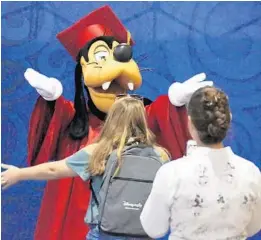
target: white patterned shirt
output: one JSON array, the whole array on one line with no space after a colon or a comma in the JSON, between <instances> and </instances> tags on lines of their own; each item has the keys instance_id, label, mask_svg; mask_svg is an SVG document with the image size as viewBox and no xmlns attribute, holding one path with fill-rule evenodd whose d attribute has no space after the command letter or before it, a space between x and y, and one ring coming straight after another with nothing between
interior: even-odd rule
<instances>
[{"instance_id":1,"label":"white patterned shirt","mask_svg":"<svg viewBox=\"0 0 261 240\"><path fill-rule=\"evenodd\" d=\"M260 171L253 163L238 156L233 153L230 147L219 149L212 149L203 147L199 147L188 156L166 164L160 168L156 176L151 193L143 209L141 216L141 222L144 229L151 238L158 238L163 236L170 230L169 240L227 240L244 239L257 233L261 228L261 176Z\"/></svg>"}]
</instances>

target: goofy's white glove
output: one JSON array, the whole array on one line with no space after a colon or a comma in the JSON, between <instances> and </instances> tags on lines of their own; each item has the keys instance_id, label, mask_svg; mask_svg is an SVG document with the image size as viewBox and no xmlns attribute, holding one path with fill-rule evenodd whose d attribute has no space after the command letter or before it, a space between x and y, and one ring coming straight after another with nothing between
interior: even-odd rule
<instances>
[{"instance_id":1,"label":"goofy's white glove","mask_svg":"<svg viewBox=\"0 0 261 240\"><path fill-rule=\"evenodd\" d=\"M38 93L46 100L49 101L53 101L57 99L62 95L63 89L62 85L60 81L54 78L49 78L46 76L30 68L28 68L24 74L25 79L28 81L31 86L35 88Z\"/></svg>"},{"instance_id":2,"label":"goofy's white glove","mask_svg":"<svg viewBox=\"0 0 261 240\"><path fill-rule=\"evenodd\" d=\"M203 81L207 78L205 73L201 73L194 76L186 81L182 83L176 82L172 84L169 88L168 94L170 102L175 106L182 106L188 103L193 93L200 88L207 86L213 86L213 82L211 81Z\"/></svg>"}]
</instances>

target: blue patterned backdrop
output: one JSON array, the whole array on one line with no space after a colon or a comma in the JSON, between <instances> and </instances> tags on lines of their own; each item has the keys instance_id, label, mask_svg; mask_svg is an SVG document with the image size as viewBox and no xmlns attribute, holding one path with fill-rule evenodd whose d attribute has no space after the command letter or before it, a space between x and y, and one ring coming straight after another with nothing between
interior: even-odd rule
<instances>
[{"instance_id":1,"label":"blue patterned backdrop","mask_svg":"<svg viewBox=\"0 0 261 240\"><path fill-rule=\"evenodd\" d=\"M168 87L174 79L182 81L197 73L206 72L208 77L229 94L233 113L233 124L230 136L226 140L226 144L231 144L234 151L244 157L249 159L261 167L261 2L111 2L109 4L131 32L136 42L135 50L135 57L141 67L153 69L143 73L144 83L139 93L154 99L159 95L167 93ZM26 165L27 135L29 120L37 95L36 91L30 87L24 79L23 74L26 68L31 67L47 75L60 79L64 87L64 94L68 99L73 99L73 90L74 62L56 39L55 35L89 12L105 4L105 2L2 2L2 134L2 162L22 166ZM2 198L2 240L19 240L32 239L45 182L24 182L3 193ZM261 234L252 239L261 239Z\"/></svg>"}]
</instances>

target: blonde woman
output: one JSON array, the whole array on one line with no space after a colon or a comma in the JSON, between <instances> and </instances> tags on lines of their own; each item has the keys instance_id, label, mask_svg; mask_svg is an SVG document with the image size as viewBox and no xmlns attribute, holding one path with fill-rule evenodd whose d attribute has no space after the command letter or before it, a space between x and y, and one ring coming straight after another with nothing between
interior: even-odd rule
<instances>
[{"instance_id":1,"label":"blonde woman","mask_svg":"<svg viewBox=\"0 0 261 240\"><path fill-rule=\"evenodd\" d=\"M73 155L65 159L59 161L46 163L28 168L20 168L10 165L2 164L2 168L8 169L1 173L1 186L5 189L23 180L52 180L69 177L80 176L84 182L92 178L92 184L94 192L98 195L103 175L106 165L106 161L111 152L117 149L117 153L119 164L121 160L121 155L124 147L132 142L138 142L153 147L160 158L164 161L169 159L167 152L163 148L156 146L155 137L148 128L143 103L139 98L127 96L121 97L114 104L109 112L106 120L99 136L95 143L84 148ZM107 235L101 236L98 227L98 209L94 199L92 198L85 217L85 222L89 225L90 229L86 239L90 240L95 239L130 239L125 237L112 237Z\"/></svg>"}]
</instances>

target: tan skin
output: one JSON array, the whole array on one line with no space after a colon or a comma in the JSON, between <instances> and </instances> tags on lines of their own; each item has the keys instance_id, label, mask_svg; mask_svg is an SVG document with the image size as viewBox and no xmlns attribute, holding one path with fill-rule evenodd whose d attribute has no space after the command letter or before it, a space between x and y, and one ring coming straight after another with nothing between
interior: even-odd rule
<instances>
[{"instance_id":1,"label":"tan skin","mask_svg":"<svg viewBox=\"0 0 261 240\"><path fill-rule=\"evenodd\" d=\"M73 177L78 176L72 169L67 166L66 161L66 157L65 159L58 161L45 163L31 167L23 168L19 168L12 165L2 164L1 163L1 167L7 171L1 173L1 185L3 189L6 189L20 181L27 180L52 180L64 178L69 177ZM85 147L84 150L90 155L91 155L96 145L97 144L92 144Z\"/></svg>"},{"instance_id":2,"label":"tan skin","mask_svg":"<svg viewBox=\"0 0 261 240\"><path fill-rule=\"evenodd\" d=\"M138 89L142 83L142 78L137 64L132 58L129 62L125 62L125 63L114 60L113 54L114 48L120 44L118 42L114 41L112 45L112 50L104 41L100 40L93 43L90 48L88 52L88 62L85 61L84 57L81 57L80 61L82 68L83 76L85 85L87 86L91 96L92 100L97 108L101 111L107 113L111 106L115 102L116 95L125 93L129 90L128 83L133 83L133 90ZM110 82L110 86L107 90L103 90L102 85L107 82Z\"/></svg>"}]
</instances>

